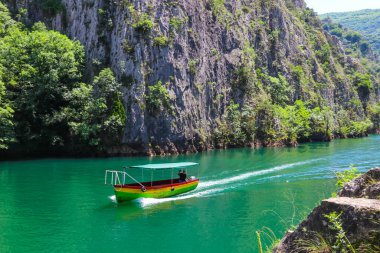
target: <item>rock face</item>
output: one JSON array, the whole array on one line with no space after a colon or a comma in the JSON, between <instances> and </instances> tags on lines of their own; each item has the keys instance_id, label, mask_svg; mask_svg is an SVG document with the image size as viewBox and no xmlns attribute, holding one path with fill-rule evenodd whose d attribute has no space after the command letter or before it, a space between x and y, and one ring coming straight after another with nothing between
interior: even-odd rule
<instances>
[{"instance_id":1,"label":"rock face","mask_svg":"<svg viewBox=\"0 0 380 253\"><path fill-rule=\"evenodd\" d=\"M80 40L85 47L87 60L87 79L91 80L103 67L110 66L124 86L123 95L128 119L122 143L135 149L150 153L177 153L207 149L214 146L213 138L215 131L223 120L228 105L233 101L241 107L247 106L254 107L268 99L265 92L270 86L270 77L283 78L290 84L289 95L291 102L300 99L314 103L322 103L335 109L351 107L351 101L360 99L351 81L346 75L343 67L360 70L361 66L345 56L341 44L324 32L315 14L307 8L303 0L248 1L184 0L62 0L64 11L43 7L46 1L24 0L8 0L8 5L15 15L26 9L28 13L18 16L27 23L43 21L51 28L67 34L70 38ZM150 86L161 81L170 96L170 107L164 106L152 113L145 99ZM363 107L359 104L355 110L358 121L364 118ZM323 50L325 44L330 46L332 54L315 53ZM323 65L327 60L330 64L327 70ZM244 72L249 67L249 76ZM263 73L268 77L263 81ZM261 124L257 118L257 126Z\"/></svg>"},{"instance_id":2,"label":"rock face","mask_svg":"<svg viewBox=\"0 0 380 253\"><path fill-rule=\"evenodd\" d=\"M376 199L380 199L380 168L375 168L366 173L349 183L345 184L343 188L339 191L338 196L342 197L363 198Z\"/></svg>"},{"instance_id":3,"label":"rock face","mask_svg":"<svg viewBox=\"0 0 380 253\"><path fill-rule=\"evenodd\" d=\"M378 190L380 182L380 169L373 169L349 183L339 192L339 197L325 200L317 207L312 212L298 227L295 231L287 234L274 251L278 253L283 252L333 252L333 246L337 244L336 240L338 232L332 225L330 220L325 216L335 212L339 217L339 221L345 234L346 238L357 251L355 252L379 252L380 248L380 193ZM315 251L311 251L313 246Z\"/></svg>"}]
</instances>

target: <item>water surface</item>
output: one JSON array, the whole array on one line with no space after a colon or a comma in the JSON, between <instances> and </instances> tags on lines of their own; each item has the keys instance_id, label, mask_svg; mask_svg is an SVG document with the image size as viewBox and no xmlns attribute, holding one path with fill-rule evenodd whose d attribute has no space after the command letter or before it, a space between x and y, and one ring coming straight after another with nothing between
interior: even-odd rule
<instances>
[{"instance_id":1,"label":"water surface","mask_svg":"<svg viewBox=\"0 0 380 253\"><path fill-rule=\"evenodd\" d=\"M346 170L351 164L356 164L362 171L380 165L380 136L373 135L367 138L344 140L336 140L330 143L303 144L296 148L277 148L221 150L192 155L156 158L58 159L6 162L0 163L0 252L140 252L208 252L258 252L255 231L268 227L275 233L277 237L281 237L286 229L296 224L322 199L330 196L334 188L334 171ZM104 185L104 169L118 169L123 166L149 163L178 162L191 161L200 163L201 183L196 191L168 199L141 199L130 203L118 204L113 202L114 196L112 187Z\"/></svg>"}]
</instances>

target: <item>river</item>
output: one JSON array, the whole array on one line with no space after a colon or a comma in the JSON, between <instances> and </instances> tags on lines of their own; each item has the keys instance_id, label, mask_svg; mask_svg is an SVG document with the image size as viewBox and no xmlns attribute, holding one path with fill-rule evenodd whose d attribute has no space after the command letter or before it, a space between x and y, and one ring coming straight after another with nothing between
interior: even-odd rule
<instances>
[{"instance_id":1,"label":"river","mask_svg":"<svg viewBox=\"0 0 380 253\"><path fill-rule=\"evenodd\" d=\"M98 159L50 159L0 162L0 253L35 252L127 252L150 253L155 252L170 253L205 252L209 253L238 252L257 252L257 241L255 231L269 228L279 239L287 229L295 225L323 199L329 197L335 189L334 172L348 169L353 163L362 171L380 165L380 136L372 134L369 138L338 140L328 143L315 143L303 144L295 148L273 148L217 150L199 154L152 158L142 157ZM150 163L191 161L200 163L201 183L195 191L168 199L142 199L128 203L118 204L114 202L113 187L104 185L104 169L119 169L123 166ZM263 234L264 243L271 241Z\"/></svg>"}]
</instances>

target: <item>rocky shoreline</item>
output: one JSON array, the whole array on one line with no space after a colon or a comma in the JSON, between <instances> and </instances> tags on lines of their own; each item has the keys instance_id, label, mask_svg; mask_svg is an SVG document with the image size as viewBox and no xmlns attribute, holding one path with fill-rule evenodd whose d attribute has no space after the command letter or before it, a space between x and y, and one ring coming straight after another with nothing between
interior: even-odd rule
<instances>
[{"instance_id":1,"label":"rocky shoreline","mask_svg":"<svg viewBox=\"0 0 380 253\"><path fill-rule=\"evenodd\" d=\"M363 253L368 252L380 252L380 168L375 168L346 184L338 193L338 197L325 200L317 207L310 214L298 227L295 231L288 232L285 236L273 251L275 253L280 253L295 252L299 253L318 252L359 252Z\"/></svg>"}]
</instances>

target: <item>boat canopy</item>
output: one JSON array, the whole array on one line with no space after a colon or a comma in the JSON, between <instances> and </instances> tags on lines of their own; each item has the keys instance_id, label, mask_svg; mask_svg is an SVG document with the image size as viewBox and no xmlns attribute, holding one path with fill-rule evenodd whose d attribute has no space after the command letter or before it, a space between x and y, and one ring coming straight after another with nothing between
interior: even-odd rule
<instances>
[{"instance_id":1,"label":"boat canopy","mask_svg":"<svg viewBox=\"0 0 380 253\"><path fill-rule=\"evenodd\" d=\"M180 163L173 163L155 164L150 164L142 165L130 166L130 168L151 169L152 170L170 169L187 167L192 166L198 165L198 163L188 162L182 162Z\"/></svg>"}]
</instances>

